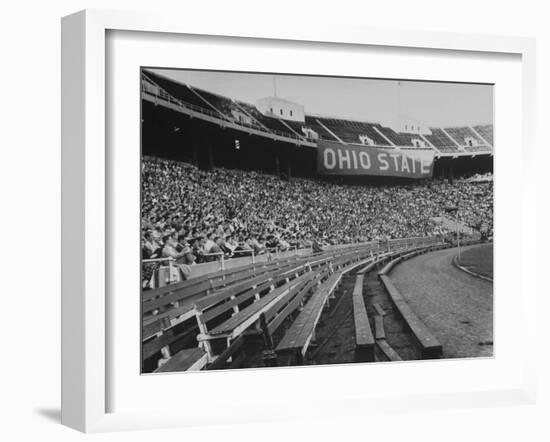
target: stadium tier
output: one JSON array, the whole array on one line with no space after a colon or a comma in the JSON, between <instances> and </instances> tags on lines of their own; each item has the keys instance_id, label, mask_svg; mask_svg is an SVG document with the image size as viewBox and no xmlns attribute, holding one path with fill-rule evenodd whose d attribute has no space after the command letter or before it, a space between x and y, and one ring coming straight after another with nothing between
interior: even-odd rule
<instances>
[{"instance_id":1,"label":"stadium tier","mask_svg":"<svg viewBox=\"0 0 550 442\"><path fill-rule=\"evenodd\" d=\"M317 121L330 130L341 140L347 143L361 144L361 136L366 136L372 141L372 145L391 147L390 143L375 129L381 127L380 125L363 122L339 119L331 118L324 118L318 117Z\"/></svg>"},{"instance_id":2,"label":"stadium tier","mask_svg":"<svg viewBox=\"0 0 550 442\"><path fill-rule=\"evenodd\" d=\"M474 126L474 128L477 132L477 133L481 135L486 142L493 146L493 125L483 125L481 126Z\"/></svg>"},{"instance_id":3,"label":"stadium tier","mask_svg":"<svg viewBox=\"0 0 550 442\"><path fill-rule=\"evenodd\" d=\"M468 145L468 139L473 139L479 144L485 144L469 127L452 127L444 129L460 146L464 146Z\"/></svg>"},{"instance_id":4,"label":"stadium tier","mask_svg":"<svg viewBox=\"0 0 550 442\"><path fill-rule=\"evenodd\" d=\"M303 133L297 133L287 126L278 118L265 116L260 112L253 106L247 103L242 102L238 102L239 107L245 111L249 115L257 121L258 121L261 126L268 131L276 133L281 133L289 137L296 137L298 136L303 137Z\"/></svg>"},{"instance_id":5,"label":"stadium tier","mask_svg":"<svg viewBox=\"0 0 550 442\"><path fill-rule=\"evenodd\" d=\"M318 134L320 138L329 140L334 141L338 141L338 138L325 126L319 121L319 118L312 116L307 116L306 114L305 120L306 126L313 130L314 132Z\"/></svg>"},{"instance_id":6,"label":"stadium tier","mask_svg":"<svg viewBox=\"0 0 550 442\"><path fill-rule=\"evenodd\" d=\"M398 146L414 147L413 139L423 139L420 135L416 134L404 133L396 133L393 129L386 127L380 126L379 130L395 145ZM428 144L426 147L430 147Z\"/></svg>"},{"instance_id":7,"label":"stadium tier","mask_svg":"<svg viewBox=\"0 0 550 442\"><path fill-rule=\"evenodd\" d=\"M264 134L286 138L295 144L316 142L319 138L345 143L388 148L434 148L438 154L445 155L449 154L458 155L468 153L492 153L492 125L475 126L475 127L430 128L431 134L419 134L398 132L391 128L377 123L311 115L305 115L304 121L291 120L260 112L254 105L180 83L149 71L145 71L142 78L143 92L150 97L163 98L209 116L241 127L245 130L251 128Z\"/></svg>"},{"instance_id":8,"label":"stadium tier","mask_svg":"<svg viewBox=\"0 0 550 442\"><path fill-rule=\"evenodd\" d=\"M439 181L402 185L371 186L338 184L314 179L296 178L291 181L284 181L275 176L258 172L217 168L207 171L201 170L189 163L153 158L144 158L142 176L142 245L144 258L166 256L166 246L188 250L190 262L208 261L207 252L221 252L231 257L236 252L260 253L268 247L290 248L311 246L314 241L329 244L344 244L391 238L435 236L446 232L432 219L445 216L445 208L451 204L459 207L458 218L466 225L477 230L487 230L492 236L493 198L493 181L479 183L456 179L454 185Z\"/></svg>"},{"instance_id":9,"label":"stadium tier","mask_svg":"<svg viewBox=\"0 0 550 442\"><path fill-rule=\"evenodd\" d=\"M442 152L449 153L455 152L459 152L458 146L454 143L452 139L447 136L444 131L438 128L430 128L431 132L431 135L425 135L426 139L437 149Z\"/></svg>"},{"instance_id":10,"label":"stadium tier","mask_svg":"<svg viewBox=\"0 0 550 442\"><path fill-rule=\"evenodd\" d=\"M201 108L206 108L207 105L203 99L189 87L184 84L172 81L163 77L148 72L144 77L146 84L158 87L161 96L163 91L170 95L172 97L180 101L185 104L189 104Z\"/></svg>"}]
</instances>

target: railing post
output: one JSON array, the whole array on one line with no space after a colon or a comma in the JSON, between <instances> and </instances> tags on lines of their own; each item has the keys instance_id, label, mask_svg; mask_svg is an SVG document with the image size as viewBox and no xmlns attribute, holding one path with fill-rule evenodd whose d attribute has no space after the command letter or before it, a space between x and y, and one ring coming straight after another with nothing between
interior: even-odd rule
<instances>
[{"instance_id":1,"label":"railing post","mask_svg":"<svg viewBox=\"0 0 550 442\"><path fill-rule=\"evenodd\" d=\"M222 272L225 271L225 262L224 255L222 252L221 257L221 268Z\"/></svg>"},{"instance_id":2,"label":"railing post","mask_svg":"<svg viewBox=\"0 0 550 442\"><path fill-rule=\"evenodd\" d=\"M253 248L252 251L252 263L255 264L255 253Z\"/></svg>"},{"instance_id":3,"label":"railing post","mask_svg":"<svg viewBox=\"0 0 550 442\"><path fill-rule=\"evenodd\" d=\"M169 273L168 282L170 285L173 281L172 272L173 269L172 264L172 259L170 259L168 260L169 266Z\"/></svg>"}]
</instances>

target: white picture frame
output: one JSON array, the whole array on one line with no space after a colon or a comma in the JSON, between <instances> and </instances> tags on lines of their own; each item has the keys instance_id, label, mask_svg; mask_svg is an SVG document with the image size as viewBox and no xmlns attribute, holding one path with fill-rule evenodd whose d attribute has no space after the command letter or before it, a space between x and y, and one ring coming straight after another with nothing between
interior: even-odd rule
<instances>
[{"instance_id":1,"label":"white picture frame","mask_svg":"<svg viewBox=\"0 0 550 442\"><path fill-rule=\"evenodd\" d=\"M62 19L62 366L62 424L86 432L208 424L209 419L199 407L195 415L186 414L184 410L137 412L109 412L108 393L112 387L108 373L110 353L109 334L110 314L107 296L109 256L107 244L110 239L107 227L109 200L106 118L108 85L106 79L106 36L109 31L142 32L276 40L290 42L336 43L342 45L366 45L384 48L397 47L405 49L424 48L445 51L469 51L482 55L486 53L511 54L521 57L522 85L521 153L524 170L528 170L535 157L534 135L535 83L535 44L533 39L526 38L354 28L332 24L321 26L296 26L292 23L261 23L245 20L220 22L208 17L197 17L183 23L173 16L94 10L85 10ZM468 393L415 395L406 397L393 395L378 398L376 402L343 396L338 401L339 412L359 414L382 409L390 412L415 408L463 407L509 403L533 403L535 392L535 375L534 342L526 338L524 347L517 353L525 368L520 383L515 378L506 388L472 391ZM524 223L519 240L522 244L520 258L524 274L529 271L527 256L534 256L535 247L533 239L536 229L529 227L530 216L534 217L534 194L523 191ZM282 419L296 415L276 407L262 406L262 402L246 405L246 397L238 398L239 410L249 410L250 414L237 420L242 421ZM536 326L526 320L530 313L536 312L536 291L533 281L522 280L521 304L524 312L519 322L528 338ZM304 415L322 416L329 412L333 398L316 402ZM528 177L523 184L527 187L532 183Z\"/></svg>"}]
</instances>

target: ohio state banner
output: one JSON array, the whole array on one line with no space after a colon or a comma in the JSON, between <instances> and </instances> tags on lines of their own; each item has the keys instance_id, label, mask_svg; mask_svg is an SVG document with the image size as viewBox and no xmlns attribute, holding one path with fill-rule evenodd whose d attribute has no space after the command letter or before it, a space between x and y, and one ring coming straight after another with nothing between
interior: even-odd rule
<instances>
[{"instance_id":1,"label":"ohio state banner","mask_svg":"<svg viewBox=\"0 0 550 442\"><path fill-rule=\"evenodd\" d=\"M319 140L318 146L317 169L319 174L346 175L359 175L390 176L414 178L428 178L433 175L434 151L429 149L388 149L345 144L323 140Z\"/></svg>"}]
</instances>

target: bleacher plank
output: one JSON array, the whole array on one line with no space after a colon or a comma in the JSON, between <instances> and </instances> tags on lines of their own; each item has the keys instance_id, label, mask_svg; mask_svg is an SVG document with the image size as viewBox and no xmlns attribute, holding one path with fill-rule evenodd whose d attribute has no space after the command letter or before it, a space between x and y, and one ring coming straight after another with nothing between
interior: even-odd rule
<instances>
[{"instance_id":1,"label":"bleacher plank","mask_svg":"<svg viewBox=\"0 0 550 442\"><path fill-rule=\"evenodd\" d=\"M305 356L308 347L314 334L315 328L320 318L324 306L330 294L333 292L340 280L341 276L341 272L335 272L320 286L311 297L303 309L287 331L277 347L277 353L282 353L286 352L297 353L296 356Z\"/></svg>"},{"instance_id":2,"label":"bleacher plank","mask_svg":"<svg viewBox=\"0 0 550 442\"><path fill-rule=\"evenodd\" d=\"M288 295L294 289L299 288L300 284L305 283L308 279L313 277L313 272L308 272L274 290L238 313L209 332L211 336L228 334L232 337L236 337L252 324L257 321L262 313L268 310L279 301L281 297Z\"/></svg>"},{"instance_id":3,"label":"bleacher plank","mask_svg":"<svg viewBox=\"0 0 550 442\"><path fill-rule=\"evenodd\" d=\"M373 303L373 306L377 313L377 314L381 316L385 316L386 314L386 313L382 306L378 303Z\"/></svg>"},{"instance_id":4,"label":"bleacher plank","mask_svg":"<svg viewBox=\"0 0 550 442\"><path fill-rule=\"evenodd\" d=\"M417 317L401 294L394 285L388 276L382 274L380 277L394 305L413 334L421 348L423 358L439 358L442 354L442 346L431 332L421 320Z\"/></svg>"},{"instance_id":5,"label":"bleacher plank","mask_svg":"<svg viewBox=\"0 0 550 442\"><path fill-rule=\"evenodd\" d=\"M196 286L194 290L179 290L171 292L159 298L150 301L143 304L142 310L144 314L172 303L184 301L190 298L196 299L204 294L208 290L213 290L239 283L247 280L254 276L260 280L262 276L276 268L290 266L287 262L283 262L268 266L263 266L253 269L249 269L243 272L240 272L228 278L215 281L212 280L206 281Z\"/></svg>"},{"instance_id":6,"label":"bleacher plank","mask_svg":"<svg viewBox=\"0 0 550 442\"><path fill-rule=\"evenodd\" d=\"M174 307L164 312L157 315L148 317L143 320L142 331L142 340L145 340L153 335L162 331L167 328L171 327L195 315L194 302L195 298L178 307Z\"/></svg>"},{"instance_id":7,"label":"bleacher plank","mask_svg":"<svg viewBox=\"0 0 550 442\"><path fill-rule=\"evenodd\" d=\"M194 347L194 348L182 350L172 357L154 372L156 373L169 372L178 372L192 370L200 370L207 364L207 355L203 349L199 347Z\"/></svg>"},{"instance_id":8,"label":"bleacher plank","mask_svg":"<svg viewBox=\"0 0 550 442\"><path fill-rule=\"evenodd\" d=\"M318 282L322 278L325 273L321 272L314 276L314 278L298 290L298 292L294 298L281 310L272 314L269 312L265 315L268 322L268 330L270 334L274 333L285 319L291 314L298 309L305 297Z\"/></svg>"},{"instance_id":9,"label":"bleacher plank","mask_svg":"<svg viewBox=\"0 0 550 442\"><path fill-rule=\"evenodd\" d=\"M168 346L175 342L177 340L181 340L197 331L197 325L190 327L183 332L179 333L175 332L175 327L172 327L166 330L159 336L157 336L143 343L142 348L142 360L148 359L160 351L163 347Z\"/></svg>"},{"instance_id":10,"label":"bleacher plank","mask_svg":"<svg viewBox=\"0 0 550 442\"><path fill-rule=\"evenodd\" d=\"M221 354L217 356L211 364L206 367L206 370L212 370L224 368L225 365L228 359L233 356L236 352L242 348L244 339L243 334L234 339L230 344Z\"/></svg>"},{"instance_id":11,"label":"bleacher plank","mask_svg":"<svg viewBox=\"0 0 550 442\"><path fill-rule=\"evenodd\" d=\"M375 336L377 340L380 339L385 339L386 337L384 327L384 323L383 316L377 315L374 316L375 326Z\"/></svg>"},{"instance_id":12,"label":"bleacher plank","mask_svg":"<svg viewBox=\"0 0 550 442\"><path fill-rule=\"evenodd\" d=\"M385 275L391 271L394 266L402 260L402 258L403 257L399 256L398 257L392 260L385 265L382 270L379 271L379 275Z\"/></svg>"},{"instance_id":13,"label":"bleacher plank","mask_svg":"<svg viewBox=\"0 0 550 442\"><path fill-rule=\"evenodd\" d=\"M385 339L381 339L376 341L376 344L389 361L401 361L402 359L396 351L389 345Z\"/></svg>"},{"instance_id":14,"label":"bleacher plank","mask_svg":"<svg viewBox=\"0 0 550 442\"><path fill-rule=\"evenodd\" d=\"M370 326L367 312L363 296L363 287L364 275L357 275L354 290L352 295L353 299L353 313L355 329L355 362L371 362L375 360L374 346L375 342Z\"/></svg>"}]
</instances>

